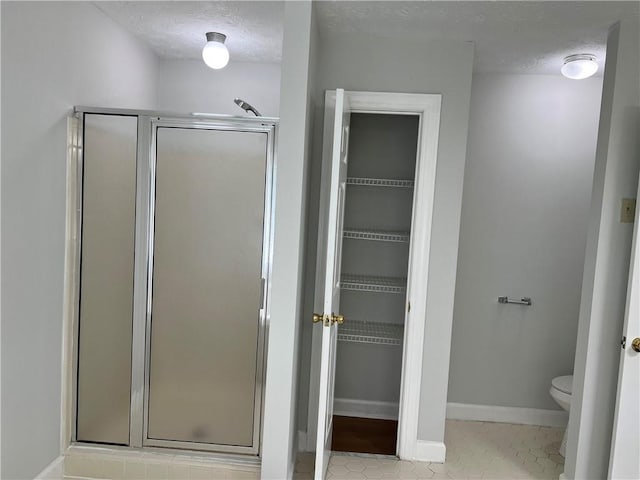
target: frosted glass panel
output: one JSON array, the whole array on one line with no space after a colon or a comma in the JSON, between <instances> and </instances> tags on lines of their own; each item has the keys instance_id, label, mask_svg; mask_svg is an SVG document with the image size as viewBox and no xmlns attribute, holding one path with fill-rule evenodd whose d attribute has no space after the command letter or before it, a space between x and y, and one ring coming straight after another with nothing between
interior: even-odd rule
<instances>
[{"instance_id":1,"label":"frosted glass panel","mask_svg":"<svg viewBox=\"0 0 640 480\"><path fill-rule=\"evenodd\" d=\"M137 117L85 114L84 137L80 298L77 415L77 439L81 441L128 444L130 403L134 241L135 217L136 156Z\"/></svg>"},{"instance_id":2,"label":"frosted glass panel","mask_svg":"<svg viewBox=\"0 0 640 480\"><path fill-rule=\"evenodd\" d=\"M157 128L157 152L151 336L149 386L148 437L152 439L252 447L253 441L261 283L261 271L267 140L265 133L175 128Z\"/></svg>"}]
</instances>

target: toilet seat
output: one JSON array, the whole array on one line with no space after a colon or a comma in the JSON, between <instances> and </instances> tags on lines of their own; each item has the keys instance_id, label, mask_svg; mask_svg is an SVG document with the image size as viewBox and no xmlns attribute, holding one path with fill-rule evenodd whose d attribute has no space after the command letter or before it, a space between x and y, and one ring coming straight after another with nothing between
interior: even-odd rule
<instances>
[{"instance_id":1,"label":"toilet seat","mask_svg":"<svg viewBox=\"0 0 640 480\"><path fill-rule=\"evenodd\" d=\"M564 376L555 377L552 381L552 387L561 392L570 396L572 393L573 375L568 375Z\"/></svg>"},{"instance_id":2,"label":"toilet seat","mask_svg":"<svg viewBox=\"0 0 640 480\"><path fill-rule=\"evenodd\" d=\"M551 396L558 404L561 408L567 412L569 412L571 404L571 398L573 383L573 375L566 375L553 378L551 387L549 392ZM566 452L567 432L566 428L562 440L559 450L560 455L564 457Z\"/></svg>"},{"instance_id":3,"label":"toilet seat","mask_svg":"<svg viewBox=\"0 0 640 480\"><path fill-rule=\"evenodd\" d=\"M571 400L571 394L563 392L552 386L549 392L552 397L564 410L568 411L570 406Z\"/></svg>"}]
</instances>

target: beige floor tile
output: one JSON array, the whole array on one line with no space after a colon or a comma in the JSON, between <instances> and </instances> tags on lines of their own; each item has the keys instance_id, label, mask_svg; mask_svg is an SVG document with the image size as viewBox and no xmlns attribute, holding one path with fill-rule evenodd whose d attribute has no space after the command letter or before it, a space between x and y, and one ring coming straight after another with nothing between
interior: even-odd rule
<instances>
[{"instance_id":1,"label":"beige floor tile","mask_svg":"<svg viewBox=\"0 0 640 480\"><path fill-rule=\"evenodd\" d=\"M65 476L85 477L96 478L104 478L102 475L102 464L103 460L101 457L88 455L69 455L65 457L64 468L64 472Z\"/></svg>"},{"instance_id":2,"label":"beige floor tile","mask_svg":"<svg viewBox=\"0 0 640 480\"><path fill-rule=\"evenodd\" d=\"M442 464L402 461L388 457L334 454L329 461L328 480L373 480L384 479L405 480L438 479L484 479L488 480L517 479L557 479L564 468L564 459L557 453L563 432L560 428L515 425L484 422L447 421L445 436L447 447L447 462ZM254 471L214 468L208 465L185 467L165 462L143 464L139 458L124 461L100 457L76 456L67 458L65 462L65 476L79 478L101 478L135 480L151 479L194 480L257 480L260 472ZM313 480L314 454L298 454L294 476L294 480Z\"/></svg>"},{"instance_id":3,"label":"beige floor tile","mask_svg":"<svg viewBox=\"0 0 640 480\"><path fill-rule=\"evenodd\" d=\"M383 478L384 473L381 469L377 468L367 468L361 473L368 479L379 479Z\"/></svg>"},{"instance_id":4,"label":"beige floor tile","mask_svg":"<svg viewBox=\"0 0 640 480\"><path fill-rule=\"evenodd\" d=\"M330 461L332 465L345 465L349 459L351 457L344 455L332 455Z\"/></svg>"},{"instance_id":5,"label":"beige floor tile","mask_svg":"<svg viewBox=\"0 0 640 480\"><path fill-rule=\"evenodd\" d=\"M333 476L346 476L351 472L347 469L346 465L329 465L328 472Z\"/></svg>"},{"instance_id":6,"label":"beige floor tile","mask_svg":"<svg viewBox=\"0 0 640 480\"><path fill-rule=\"evenodd\" d=\"M169 463L146 462L146 478L156 480L167 480L169 477Z\"/></svg>"},{"instance_id":7,"label":"beige floor tile","mask_svg":"<svg viewBox=\"0 0 640 480\"><path fill-rule=\"evenodd\" d=\"M345 465L348 471L355 472L360 472L364 471L366 467L362 459L357 459L359 460L352 460L348 461Z\"/></svg>"},{"instance_id":8,"label":"beige floor tile","mask_svg":"<svg viewBox=\"0 0 640 480\"><path fill-rule=\"evenodd\" d=\"M330 473L327 475L327 479L334 480L366 480L366 477L360 472L348 472L348 474L344 475L334 475Z\"/></svg>"},{"instance_id":9,"label":"beige floor tile","mask_svg":"<svg viewBox=\"0 0 640 480\"><path fill-rule=\"evenodd\" d=\"M144 463L140 460L126 460L124 467L124 478L127 480L142 480L146 478L146 467Z\"/></svg>"},{"instance_id":10,"label":"beige floor tile","mask_svg":"<svg viewBox=\"0 0 640 480\"><path fill-rule=\"evenodd\" d=\"M125 462L120 459L115 459L105 458L102 463L101 473L103 478L114 480L120 480L124 479L124 472Z\"/></svg>"},{"instance_id":11,"label":"beige floor tile","mask_svg":"<svg viewBox=\"0 0 640 480\"><path fill-rule=\"evenodd\" d=\"M447 445L447 461L443 464L401 461L395 459L334 453L329 461L328 480L385 479L405 480L438 479L462 480L467 479L505 480L526 479L557 479L564 466L564 459L557 453L564 430L557 428L470 421L447 420L444 440ZM313 454L300 454L296 464L295 480L311 480L314 466Z\"/></svg>"},{"instance_id":12,"label":"beige floor tile","mask_svg":"<svg viewBox=\"0 0 640 480\"><path fill-rule=\"evenodd\" d=\"M189 466L187 465L179 464L175 463L171 463L169 466L169 477L173 480L189 480Z\"/></svg>"},{"instance_id":13,"label":"beige floor tile","mask_svg":"<svg viewBox=\"0 0 640 480\"><path fill-rule=\"evenodd\" d=\"M204 466L189 466L189 478L193 480L212 480L214 477L214 473L210 467ZM218 478L223 479L225 475L222 473L218 473Z\"/></svg>"},{"instance_id":14,"label":"beige floor tile","mask_svg":"<svg viewBox=\"0 0 640 480\"><path fill-rule=\"evenodd\" d=\"M260 476L259 471L252 471L234 470L230 470L225 478L227 478L230 480L259 480Z\"/></svg>"},{"instance_id":15,"label":"beige floor tile","mask_svg":"<svg viewBox=\"0 0 640 480\"><path fill-rule=\"evenodd\" d=\"M75 476L80 474L82 467L83 457L77 456L66 456L64 463L64 476Z\"/></svg>"},{"instance_id":16,"label":"beige floor tile","mask_svg":"<svg viewBox=\"0 0 640 480\"><path fill-rule=\"evenodd\" d=\"M530 453L537 457L538 458L548 458L549 454L543 450L542 450L538 448L533 448L535 449L530 449Z\"/></svg>"}]
</instances>

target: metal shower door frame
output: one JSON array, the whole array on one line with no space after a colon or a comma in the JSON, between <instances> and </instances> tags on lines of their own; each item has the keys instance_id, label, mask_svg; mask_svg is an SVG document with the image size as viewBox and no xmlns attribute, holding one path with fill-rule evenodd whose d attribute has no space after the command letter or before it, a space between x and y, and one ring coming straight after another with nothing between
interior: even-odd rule
<instances>
[{"instance_id":1,"label":"metal shower door frame","mask_svg":"<svg viewBox=\"0 0 640 480\"><path fill-rule=\"evenodd\" d=\"M149 208L148 239L147 291L146 312L144 387L143 426L142 446L164 447L213 451L225 453L235 453L255 455L259 454L261 431L261 419L264 390L265 356L265 342L268 313L268 294L270 290L273 228L273 183L275 132L275 125L258 125L252 123L222 121L200 120L194 121L159 117L150 120L150 143L152 147L149 153L149 180L151 186L155 186L157 153L155 146L157 142L157 129L163 127L206 130L267 133L267 154L265 170L265 189L264 202L261 276L266 280L262 306L259 317L256 381L254 404L253 438L251 447L191 442L186 441L154 439L149 437L149 406L150 370L153 279L153 265L154 245L155 189L151 187Z\"/></svg>"},{"instance_id":2,"label":"metal shower door frame","mask_svg":"<svg viewBox=\"0 0 640 480\"><path fill-rule=\"evenodd\" d=\"M129 448L158 447L259 456L261 448L261 435L266 364L266 339L270 314L269 293L271 289L271 278L273 255L276 148L277 118L240 117L200 114L186 115L138 110L85 107L76 107L74 111L77 122L77 138L82 139L85 113L103 115L137 116L136 188L132 354ZM267 135L261 267L261 274L265 282L259 317L252 447L150 439L148 435L148 406L153 262L153 243L155 199L156 133L158 127L175 127L179 128L263 133ZM74 315L73 321L72 371L71 442L78 445L93 446L101 444L77 441L77 383L78 379L79 301L81 234L74 239L76 254L74 259L73 298ZM81 233L82 224L82 180L83 152L81 143L74 171L70 176L75 184L76 198L75 228Z\"/></svg>"}]
</instances>

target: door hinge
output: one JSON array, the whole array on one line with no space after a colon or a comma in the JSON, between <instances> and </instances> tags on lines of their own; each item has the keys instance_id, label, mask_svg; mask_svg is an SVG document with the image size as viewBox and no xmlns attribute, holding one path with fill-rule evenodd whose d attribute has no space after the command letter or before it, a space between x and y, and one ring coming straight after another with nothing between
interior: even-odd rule
<instances>
[{"instance_id":1,"label":"door hinge","mask_svg":"<svg viewBox=\"0 0 640 480\"><path fill-rule=\"evenodd\" d=\"M626 347L626 336L623 336L621 342L621 348L624 350Z\"/></svg>"},{"instance_id":2,"label":"door hinge","mask_svg":"<svg viewBox=\"0 0 640 480\"><path fill-rule=\"evenodd\" d=\"M411 304L409 300L408 305L408 314L411 310Z\"/></svg>"}]
</instances>

